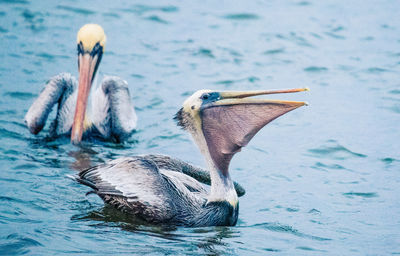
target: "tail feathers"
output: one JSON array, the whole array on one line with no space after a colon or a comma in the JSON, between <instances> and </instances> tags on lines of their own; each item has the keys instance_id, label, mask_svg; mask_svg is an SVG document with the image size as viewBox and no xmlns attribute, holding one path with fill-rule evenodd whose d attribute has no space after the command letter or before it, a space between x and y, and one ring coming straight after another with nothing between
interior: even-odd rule
<instances>
[{"instance_id":1,"label":"tail feathers","mask_svg":"<svg viewBox=\"0 0 400 256\"><path fill-rule=\"evenodd\" d=\"M93 193L95 193L99 190L98 189L95 184L88 180L80 177L77 175L66 175L67 177L84 185L88 186L94 190L95 191L88 192L86 195Z\"/></svg>"}]
</instances>

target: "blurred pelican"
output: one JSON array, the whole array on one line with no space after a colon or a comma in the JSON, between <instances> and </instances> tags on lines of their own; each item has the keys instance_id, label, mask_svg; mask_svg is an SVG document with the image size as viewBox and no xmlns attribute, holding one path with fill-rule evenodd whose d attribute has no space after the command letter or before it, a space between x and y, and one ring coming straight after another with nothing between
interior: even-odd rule
<instances>
[{"instance_id":1,"label":"blurred pelican","mask_svg":"<svg viewBox=\"0 0 400 256\"><path fill-rule=\"evenodd\" d=\"M87 109L89 95L91 91L92 83L101 60L104 51L106 40L106 36L102 27L96 24L86 24L79 31L77 35L79 78L79 84L76 79L68 73L62 73L50 79L45 87L29 109L25 117L25 122L27 126L32 134L37 134L42 130L51 111L57 103L57 115L50 127L50 135L55 136L71 133L71 139L72 143L79 143L83 138L93 137L97 137L108 140L119 142L129 137L136 127L137 118L129 92L127 82L117 77L105 77L100 86L92 90L91 101L91 106Z\"/></svg>"},{"instance_id":2,"label":"blurred pelican","mask_svg":"<svg viewBox=\"0 0 400 256\"><path fill-rule=\"evenodd\" d=\"M206 160L211 180L211 187L209 193L200 183L203 179L192 174L202 173L189 164L179 160L164 156L147 155L121 158L80 172L76 180L90 187L107 203L142 220L152 223L161 223L188 226L207 226L236 225L239 207L237 188L229 175L229 164L234 154L240 151L242 147L246 146L256 133L268 123L282 115L306 104L305 102L258 99L248 98L253 96L277 93L301 92L308 89L292 89L290 90L235 92L223 92L207 90L202 90L195 93L185 101L182 108L177 114L175 118L180 126L191 134Z\"/></svg>"}]
</instances>

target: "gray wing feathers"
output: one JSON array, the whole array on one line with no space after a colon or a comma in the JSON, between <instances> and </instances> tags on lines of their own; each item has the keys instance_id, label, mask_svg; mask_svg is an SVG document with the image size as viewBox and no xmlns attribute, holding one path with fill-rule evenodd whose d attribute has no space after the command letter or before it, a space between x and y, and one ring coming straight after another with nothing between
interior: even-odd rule
<instances>
[{"instance_id":1,"label":"gray wing feathers","mask_svg":"<svg viewBox=\"0 0 400 256\"><path fill-rule=\"evenodd\" d=\"M180 191L188 195L189 197L192 193L196 193L199 195L203 197L207 197L207 192L205 188L202 186L200 182L189 176L180 172L172 171L164 169L160 169L161 174L162 174L168 178L178 189ZM196 200L197 196L196 198L193 198L193 200Z\"/></svg>"},{"instance_id":2,"label":"gray wing feathers","mask_svg":"<svg viewBox=\"0 0 400 256\"><path fill-rule=\"evenodd\" d=\"M104 92L101 86L93 92L92 103L92 111L90 116L90 120L104 138L111 138L111 119L110 106L108 96Z\"/></svg>"},{"instance_id":3,"label":"gray wing feathers","mask_svg":"<svg viewBox=\"0 0 400 256\"><path fill-rule=\"evenodd\" d=\"M104 137L108 137L111 135L115 136L117 139L122 140L131 134L136 127L137 118L130 95L127 82L118 77L112 76L104 78L101 85L96 92L96 97L94 97L93 112L92 122Z\"/></svg>"},{"instance_id":4,"label":"gray wing feathers","mask_svg":"<svg viewBox=\"0 0 400 256\"><path fill-rule=\"evenodd\" d=\"M185 174L189 176L202 183L209 185L211 184L211 180L209 172L199 167L194 166L187 163L181 160L173 158L163 155L147 155L143 157L151 160L155 162L160 169L166 169L171 171L180 172ZM234 186L237 193L239 197L243 196L245 193L245 189L241 185L234 181Z\"/></svg>"},{"instance_id":5,"label":"gray wing feathers","mask_svg":"<svg viewBox=\"0 0 400 256\"><path fill-rule=\"evenodd\" d=\"M105 201L119 208L127 211L150 222L161 222L173 217L174 213L174 204L170 197L174 194L171 185L160 173L156 165L151 161L142 157L132 157L130 158L123 158L111 161L107 164L102 165L82 171L79 175L80 182L93 188L98 195Z\"/></svg>"},{"instance_id":6,"label":"gray wing feathers","mask_svg":"<svg viewBox=\"0 0 400 256\"><path fill-rule=\"evenodd\" d=\"M68 99L63 95L68 91L68 96L73 93L76 87L77 83L76 79L67 73L61 73L48 81L45 87L29 109L25 117L25 122L31 133L36 134L40 132L43 128L50 113L54 105L62 100L66 101Z\"/></svg>"}]
</instances>

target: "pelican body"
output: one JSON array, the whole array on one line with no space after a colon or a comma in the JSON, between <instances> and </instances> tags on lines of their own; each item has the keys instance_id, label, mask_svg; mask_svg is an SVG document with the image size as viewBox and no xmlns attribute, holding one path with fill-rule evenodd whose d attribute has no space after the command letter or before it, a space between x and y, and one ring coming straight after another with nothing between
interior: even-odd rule
<instances>
[{"instance_id":1,"label":"pelican body","mask_svg":"<svg viewBox=\"0 0 400 256\"><path fill-rule=\"evenodd\" d=\"M95 193L101 197L104 202L147 222L196 227L201 226L232 226L237 223L239 207L237 188L231 178L229 171L229 165L233 155L246 145L261 128L276 118L307 103L303 102L271 100L249 98L253 96L276 93L284 93L304 91L308 89L293 89L288 90L239 92L221 92L206 90L202 90L195 93L185 101L181 110L176 114L175 119L181 127L192 135L207 163L208 172L204 175L196 168L179 160L164 156L147 155L121 158L80 172L77 180L93 189ZM203 177L209 175L211 179L211 185L209 193L201 183L203 178L195 177L193 172Z\"/></svg>"},{"instance_id":2,"label":"pelican body","mask_svg":"<svg viewBox=\"0 0 400 256\"><path fill-rule=\"evenodd\" d=\"M108 140L113 140L119 142L127 138L135 130L137 118L130 96L127 82L118 77L110 76L104 78L100 86L91 90L92 84L103 55L106 39L103 29L98 24L87 24L79 30L77 37L78 52L79 82L70 73L62 73L50 79L41 93L29 109L25 117L25 123L32 134L38 134L43 128L51 111L55 105L58 105L56 117L50 127L50 135L54 136L66 134L71 134L71 141L74 143L79 143L83 137L96 137ZM91 91L91 104L88 111L88 99Z\"/></svg>"}]
</instances>

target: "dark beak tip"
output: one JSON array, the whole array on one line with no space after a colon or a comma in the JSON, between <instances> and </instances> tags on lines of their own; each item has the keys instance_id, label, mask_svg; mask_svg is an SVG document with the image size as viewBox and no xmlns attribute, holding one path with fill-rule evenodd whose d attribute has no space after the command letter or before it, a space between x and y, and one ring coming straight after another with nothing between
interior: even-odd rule
<instances>
[{"instance_id":1,"label":"dark beak tip","mask_svg":"<svg viewBox=\"0 0 400 256\"><path fill-rule=\"evenodd\" d=\"M81 144L82 138L78 136L80 135L77 134L73 134L75 135L71 136L71 142L73 145L77 145Z\"/></svg>"},{"instance_id":2,"label":"dark beak tip","mask_svg":"<svg viewBox=\"0 0 400 256\"><path fill-rule=\"evenodd\" d=\"M75 140L71 140L71 144L77 146L81 145L81 141Z\"/></svg>"}]
</instances>

